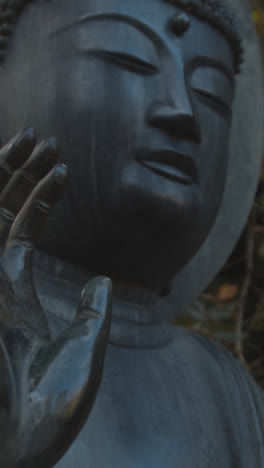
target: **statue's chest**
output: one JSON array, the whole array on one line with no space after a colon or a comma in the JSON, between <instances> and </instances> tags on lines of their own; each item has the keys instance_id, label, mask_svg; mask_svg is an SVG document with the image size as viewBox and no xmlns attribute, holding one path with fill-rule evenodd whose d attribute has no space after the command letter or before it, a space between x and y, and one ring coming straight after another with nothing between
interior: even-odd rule
<instances>
[{"instance_id":1,"label":"statue's chest","mask_svg":"<svg viewBox=\"0 0 264 468\"><path fill-rule=\"evenodd\" d=\"M184 420L184 416L179 408L171 407L170 402L159 401L155 388L151 389L145 382L141 381L139 394L127 383L120 393L112 390L106 391L104 384L88 421L81 434L65 457L56 467L61 468L119 468L194 468L190 456L191 435L188 431Z\"/></svg>"},{"instance_id":2,"label":"statue's chest","mask_svg":"<svg viewBox=\"0 0 264 468\"><path fill-rule=\"evenodd\" d=\"M207 468L232 468L236 466L244 468L239 453L235 454L235 442L232 432L236 431L236 421L233 428L229 426L231 418L225 418L225 404L217 401L217 395L202 394L201 382L196 384L191 375L187 379L177 368L177 361L167 359L152 351L151 359L145 352L118 349L108 353L102 385L92 412L86 425L66 456L55 466L59 468Z\"/></svg>"}]
</instances>

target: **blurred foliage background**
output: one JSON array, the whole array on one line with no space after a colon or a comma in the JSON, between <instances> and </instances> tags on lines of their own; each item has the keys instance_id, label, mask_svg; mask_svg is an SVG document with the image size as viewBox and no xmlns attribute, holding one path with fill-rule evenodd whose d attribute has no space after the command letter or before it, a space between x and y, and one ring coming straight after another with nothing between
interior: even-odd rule
<instances>
[{"instance_id":1,"label":"blurred foliage background","mask_svg":"<svg viewBox=\"0 0 264 468\"><path fill-rule=\"evenodd\" d=\"M264 163L263 163L254 204L245 229L238 243L229 259L213 282L194 304L192 308L188 311L188 315L177 316L177 325L185 326L218 340L240 359L246 366L260 385L264 388ZM261 44L264 64L264 0L250 0L252 8L252 14Z\"/></svg>"}]
</instances>

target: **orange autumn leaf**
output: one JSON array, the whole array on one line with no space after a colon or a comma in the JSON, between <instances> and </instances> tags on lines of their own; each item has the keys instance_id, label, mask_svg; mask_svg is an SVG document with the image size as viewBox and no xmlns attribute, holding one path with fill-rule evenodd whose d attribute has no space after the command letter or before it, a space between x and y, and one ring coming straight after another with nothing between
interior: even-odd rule
<instances>
[{"instance_id":1,"label":"orange autumn leaf","mask_svg":"<svg viewBox=\"0 0 264 468\"><path fill-rule=\"evenodd\" d=\"M252 12L253 19L256 25L257 31L259 36L262 37L264 36L264 13L263 9L257 9Z\"/></svg>"},{"instance_id":2,"label":"orange autumn leaf","mask_svg":"<svg viewBox=\"0 0 264 468\"><path fill-rule=\"evenodd\" d=\"M221 301L229 301L233 300L237 296L239 289L237 285L235 284L223 284L219 289L217 295L217 299Z\"/></svg>"}]
</instances>

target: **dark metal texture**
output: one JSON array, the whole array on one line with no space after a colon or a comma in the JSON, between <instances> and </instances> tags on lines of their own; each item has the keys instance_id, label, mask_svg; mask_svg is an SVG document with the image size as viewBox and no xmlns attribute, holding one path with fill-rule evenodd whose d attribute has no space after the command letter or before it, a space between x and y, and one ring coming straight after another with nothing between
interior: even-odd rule
<instances>
[{"instance_id":1,"label":"dark metal texture","mask_svg":"<svg viewBox=\"0 0 264 468\"><path fill-rule=\"evenodd\" d=\"M263 396L250 376L225 350L205 339L167 324L165 307L156 305L159 295L165 294L172 280L200 250L213 227L222 201L228 170L229 148L236 80L234 50L224 34L209 22L190 13L180 34L172 28L172 19L182 11L171 2L132 0L53 0L49 2L35 1L25 6L15 27L1 69L0 101L1 105L0 136L5 142L21 128L28 127L0 150L0 404L0 468L62 467L103 468L233 468L264 467L262 444ZM203 281L196 270L196 283L186 282L179 295L191 299ZM113 323L110 331L111 283L105 276L113 279ZM99 391L107 342L106 364L101 387ZM249 177L254 180L258 163L254 164ZM34 270L32 274L33 251L38 247ZM36 146L36 137L31 125L35 128L42 143ZM223 258L223 251L215 249L214 256ZM252 197L253 189L249 187L245 201ZM236 233L243 224L239 218ZM87 284L88 277L99 275Z\"/></svg>"}]
</instances>

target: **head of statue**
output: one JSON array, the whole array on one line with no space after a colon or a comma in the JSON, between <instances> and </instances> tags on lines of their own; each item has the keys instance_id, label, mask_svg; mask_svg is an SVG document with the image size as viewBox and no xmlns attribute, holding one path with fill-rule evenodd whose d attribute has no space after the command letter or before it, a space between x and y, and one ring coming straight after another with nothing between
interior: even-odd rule
<instances>
[{"instance_id":1,"label":"head of statue","mask_svg":"<svg viewBox=\"0 0 264 468\"><path fill-rule=\"evenodd\" d=\"M231 14L222 0L38 0L24 1L2 1L2 22L0 39L11 32L9 23L16 21L0 66L1 85L0 90L1 114L0 135L3 142L25 126L33 126L41 139L55 135L61 146L61 161L67 164L70 176L67 192L50 217L39 247L72 263L87 266L94 272L148 287L162 289L198 250L213 225L223 193L227 170L228 148L236 74L241 60L240 40Z\"/></svg>"}]
</instances>

